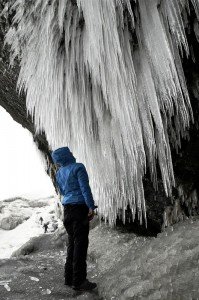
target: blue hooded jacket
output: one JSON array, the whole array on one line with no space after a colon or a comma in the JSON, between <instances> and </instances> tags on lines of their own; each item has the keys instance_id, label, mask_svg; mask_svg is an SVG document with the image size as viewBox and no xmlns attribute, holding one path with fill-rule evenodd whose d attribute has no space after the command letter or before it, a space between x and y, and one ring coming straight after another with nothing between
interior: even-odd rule
<instances>
[{"instance_id":1,"label":"blue hooded jacket","mask_svg":"<svg viewBox=\"0 0 199 300\"><path fill-rule=\"evenodd\" d=\"M70 204L86 204L90 208L94 210L96 207L93 198L92 193L90 188L88 175L85 166L81 163L77 163L75 158L68 147L62 147L52 152L52 158L55 164L58 164L60 167L56 175L56 179L58 187L60 191L61 195L63 195L62 203L63 205Z\"/></svg>"}]
</instances>

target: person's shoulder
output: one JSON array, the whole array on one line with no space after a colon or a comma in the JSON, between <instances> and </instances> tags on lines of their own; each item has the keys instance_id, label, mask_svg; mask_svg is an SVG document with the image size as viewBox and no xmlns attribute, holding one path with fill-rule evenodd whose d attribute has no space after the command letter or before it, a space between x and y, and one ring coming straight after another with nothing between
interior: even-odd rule
<instances>
[{"instance_id":1,"label":"person's shoulder","mask_svg":"<svg viewBox=\"0 0 199 300\"><path fill-rule=\"evenodd\" d=\"M85 169L85 167L83 163L75 163L74 166L75 169L81 169L81 168Z\"/></svg>"},{"instance_id":2,"label":"person's shoulder","mask_svg":"<svg viewBox=\"0 0 199 300\"><path fill-rule=\"evenodd\" d=\"M78 167L84 167L85 168L84 164L82 163L77 162L79 163L77 163L76 161L75 165Z\"/></svg>"},{"instance_id":3,"label":"person's shoulder","mask_svg":"<svg viewBox=\"0 0 199 300\"><path fill-rule=\"evenodd\" d=\"M83 163L75 163L73 168L76 173L81 170L85 170L85 167Z\"/></svg>"}]
</instances>

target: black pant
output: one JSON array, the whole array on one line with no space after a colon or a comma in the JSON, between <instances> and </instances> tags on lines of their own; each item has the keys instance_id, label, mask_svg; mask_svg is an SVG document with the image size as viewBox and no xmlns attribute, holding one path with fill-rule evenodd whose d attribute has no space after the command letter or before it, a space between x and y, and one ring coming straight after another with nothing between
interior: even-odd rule
<instances>
[{"instance_id":1,"label":"black pant","mask_svg":"<svg viewBox=\"0 0 199 300\"><path fill-rule=\"evenodd\" d=\"M89 225L88 214L89 208L85 205L80 205L65 205L64 210L64 225L68 234L68 239L67 256L65 266L65 282L77 286L83 282L86 278L87 274L87 266L86 262L88 245Z\"/></svg>"}]
</instances>

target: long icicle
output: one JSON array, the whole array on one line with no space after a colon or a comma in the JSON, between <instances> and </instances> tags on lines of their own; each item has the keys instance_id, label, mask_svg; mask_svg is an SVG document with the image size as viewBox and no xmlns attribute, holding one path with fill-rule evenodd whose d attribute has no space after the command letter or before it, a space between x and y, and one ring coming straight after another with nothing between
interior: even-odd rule
<instances>
[{"instance_id":1,"label":"long icicle","mask_svg":"<svg viewBox=\"0 0 199 300\"><path fill-rule=\"evenodd\" d=\"M178 1L164 0L141 0L135 1L138 12L135 17L130 0L77 0L77 4L70 0L40 0L32 1L16 0L12 9L15 13L12 26L7 34L6 42L11 45L12 62L17 55L20 59L20 72L18 82L19 89L24 89L27 95L27 109L34 118L37 131L45 131L49 143L53 149L67 144L88 169L94 195L99 207L99 213L113 225L120 214L125 223L125 210L129 204L134 218L137 213L140 222L147 219L142 179L149 166L152 182L157 186L156 163L158 159L166 194L170 196L172 187L175 183L172 164L168 134L172 133L174 146L179 147L181 136L185 135L192 115L190 103L179 54L184 49L189 56L189 49L185 34L182 12L186 9L188 1L182 0ZM197 14L199 9L197 0L192 0ZM138 40L136 45L135 34Z\"/></svg>"}]
</instances>

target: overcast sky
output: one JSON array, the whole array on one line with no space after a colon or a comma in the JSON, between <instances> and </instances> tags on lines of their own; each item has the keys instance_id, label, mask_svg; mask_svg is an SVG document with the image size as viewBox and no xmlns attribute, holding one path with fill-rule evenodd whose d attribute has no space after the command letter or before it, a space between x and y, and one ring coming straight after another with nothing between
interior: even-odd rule
<instances>
[{"instance_id":1,"label":"overcast sky","mask_svg":"<svg viewBox=\"0 0 199 300\"><path fill-rule=\"evenodd\" d=\"M31 134L19 124L15 122L9 114L0 106L0 200L11 197L20 196L35 198L43 197L55 194L53 186L50 179L46 174L39 155L33 141Z\"/></svg>"}]
</instances>

